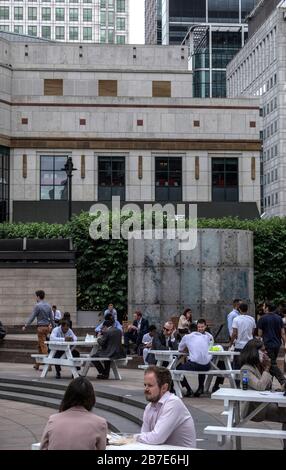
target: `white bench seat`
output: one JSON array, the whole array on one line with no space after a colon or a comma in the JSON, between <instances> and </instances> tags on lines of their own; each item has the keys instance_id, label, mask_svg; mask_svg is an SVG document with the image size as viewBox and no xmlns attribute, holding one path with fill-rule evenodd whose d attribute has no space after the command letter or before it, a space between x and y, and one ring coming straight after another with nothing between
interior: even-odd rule
<instances>
[{"instance_id":1,"label":"white bench seat","mask_svg":"<svg viewBox=\"0 0 286 470\"><path fill-rule=\"evenodd\" d=\"M240 376L240 370L227 370L211 369L207 371L202 371L180 370L170 370L173 379L174 387L175 392L178 397L182 398L181 381L185 378L187 380L193 376L205 375L211 378L214 377L224 377L228 379L232 388L235 388L235 383L234 376ZM206 390L208 392L208 385ZM209 384L210 386L210 381Z\"/></svg>"},{"instance_id":2,"label":"white bench seat","mask_svg":"<svg viewBox=\"0 0 286 470\"><path fill-rule=\"evenodd\" d=\"M229 436L248 437L267 438L271 438L286 439L286 431L278 430L273 430L253 428L234 427L212 426L208 426L204 429L204 433L209 434L213 434L218 436L218 438L221 436Z\"/></svg>"}]
</instances>

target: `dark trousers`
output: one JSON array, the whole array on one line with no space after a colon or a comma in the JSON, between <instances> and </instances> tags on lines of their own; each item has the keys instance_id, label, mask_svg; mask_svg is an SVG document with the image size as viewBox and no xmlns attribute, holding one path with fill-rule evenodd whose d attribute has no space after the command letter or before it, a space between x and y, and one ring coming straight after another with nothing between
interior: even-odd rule
<instances>
[{"instance_id":1,"label":"dark trousers","mask_svg":"<svg viewBox=\"0 0 286 470\"><path fill-rule=\"evenodd\" d=\"M240 365L240 356L238 355L234 356L233 357L233 369L238 370L239 370L241 366ZM237 388L240 388L240 381L239 379L235 379L235 381ZM235 347L234 351L237 352L241 352L241 349L236 349Z\"/></svg>"},{"instance_id":2,"label":"dark trousers","mask_svg":"<svg viewBox=\"0 0 286 470\"><path fill-rule=\"evenodd\" d=\"M128 354L129 352L129 341L136 344L138 339L138 335L136 331L129 331L124 333L124 345L127 351Z\"/></svg>"},{"instance_id":3,"label":"dark trousers","mask_svg":"<svg viewBox=\"0 0 286 470\"><path fill-rule=\"evenodd\" d=\"M80 357L80 353L75 349L71 350L73 358L74 357ZM56 351L54 358L60 358L64 353L64 351ZM59 374L61 370L61 366L59 365L55 365L55 367L57 374ZM80 367L77 367L77 370L80 370Z\"/></svg>"},{"instance_id":4,"label":"dark trousers","mask_svg":"<svg viewBox=\"0 0 286 470\"><path fill-rule=\"evenodd\" d=\"M180 370L201 371L208 371L210 368L210 363L204 365L189 361L188 361L184 364L180 364L177 369ZM199 388L202 389L204 388L205 375L201 374L198 377ZM187 388L188 391L191 391L191 388L188 383L186 379L184 378L181 382L182 386Z\"/></svg>"},{"instance_id":5,"label":"dark trousers","mask_svg":"<svg viewBox=\"0 0 286 470\"><path fill-rule=\"evenodd\" d=\"M92 363L97 370L98 370L99 374L103 375L107 377L109 377L111 364L110 361L105 361L103 362L97 361L92 362Z\"/></svg>"},{"instance_id":6,"label":"dark trousers","mask_svg":"<svg viewBox=\"0 0 286 470\"><path fill-rule=\"evenodd\" d=\"M224 377L217 377L215 381L214 387L218 387L224 383ZM224 361L218 361L217 366L220 370L226 370Z\"/></svg>"},{"instance_id":7,"label":"dark trousers","mask_svg":"<svg viewBox=\"0 0 286 470\"><path fill-rule=\"evenodd\" d=\"M281 385L285 383L285 379L284 375L280 369L277 364L277 358L279 353L280 347L276 348L268 348L266 347L267 352L269 357L271 361L271 366L269 371L271 375L276 377L280 384Z\"/></svg>"}]
</instances>

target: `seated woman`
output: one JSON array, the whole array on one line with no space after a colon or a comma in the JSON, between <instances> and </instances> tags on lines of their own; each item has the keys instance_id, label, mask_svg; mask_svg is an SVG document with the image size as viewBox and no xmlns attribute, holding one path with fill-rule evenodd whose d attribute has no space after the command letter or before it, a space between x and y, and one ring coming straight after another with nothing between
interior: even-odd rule
<instances>
[{"instance_id":1,"label":"seated woman","mask_svg":"<svg viewBox=\"0 0 286 470\"><path fill-rule=\"evenodd\" d=\"M45 428L41 441L40 450L105 450L106 446L107 427L107 423L105 419L97 416L91 411L95 404L95 395L93 387L89 380L83 377L78 377L70 382L67 388L60 407L59 413L51 415Z\"/></svg>"},{"instance_id":2,"label":"seated woman","mask_svg":"<svg viewBox=\"0 0 286 470\"><path fill-rule=\"evenodd\" d=\"M242 383L243 372L247 370L248 380L248 385L250 389L260 391L271 390L272 386L272 376L270 373L271 361L266 352L263 342L257 339L252 339L245 345L240 354L241 368L241 381ZM282 423L282 430L286 431L286 408L280 407L275 403L269 403L267 406L254 416L251 420L256 422L267 421ZM246 416L260 405L260 403L251 402L247 402L242 411L242 417ZM283 449L286 450L286 440L283 440Z\"/></svg>"},{"instance_id":3,"label":"seated woman","mask_svg":"<svg viewBox=\"0 0 286 470\"><path fill-rule=\"evenodd\" d=\"M186 308L181 316L180 316L178 324L178 331L181 336L181 337L186 334L190 333L190 330L192 322L192 311L190 308Z\"/></svg>"}]
</instances>

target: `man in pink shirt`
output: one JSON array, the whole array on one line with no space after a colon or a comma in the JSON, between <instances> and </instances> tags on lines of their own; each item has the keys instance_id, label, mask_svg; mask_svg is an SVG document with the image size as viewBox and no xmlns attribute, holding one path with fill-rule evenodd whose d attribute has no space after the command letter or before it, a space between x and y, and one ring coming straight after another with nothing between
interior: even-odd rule
<instances>
[{"instance_id":1,"label":"man in pink shirt","mask_svg":"<svg viewBox=\"0 0 286 470\"><path fill-rule=\"evenodd\" d=\"M192 417L190 413L180 398L169 392L172 381L170 371L166 368L154 366L150 366L145 372L144 377L144 392L146 400L150 402L145 408L141 433L135 436L136 440L140 442L152 445L160 445L164 444L192 448L196 448L196 436L194 424Z\"/></svg>"}]
</instances>

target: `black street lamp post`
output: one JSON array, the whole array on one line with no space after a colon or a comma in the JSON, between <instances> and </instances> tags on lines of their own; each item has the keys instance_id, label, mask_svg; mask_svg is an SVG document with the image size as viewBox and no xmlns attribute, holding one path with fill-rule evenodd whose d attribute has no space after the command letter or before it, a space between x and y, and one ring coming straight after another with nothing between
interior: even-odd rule
<instances>
[{"instance_id":1,"label":"black street lamp post","mask_svg":"<svg viewBox=\"0 0 286 470\"><path fill-rule=\"evenodd\" d=\"M72 215L72 176L73 176L72 172L75 171L77 170L75 169L73 164L72 157L68 157L63 169L64 170L65 170L68 180L68 219L70 222Z\"/></svg>"}]
</instances>

